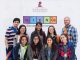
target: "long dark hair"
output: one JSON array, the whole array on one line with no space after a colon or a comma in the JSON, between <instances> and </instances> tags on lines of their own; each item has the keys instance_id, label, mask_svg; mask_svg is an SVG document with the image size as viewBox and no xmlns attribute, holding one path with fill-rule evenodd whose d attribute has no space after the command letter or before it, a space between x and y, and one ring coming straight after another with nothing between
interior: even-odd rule
<instances>
[{"instance_id":1,"label":"long dark hair","mask_svg":"<svg viewBox=\"0 0 80 60\"><path fill-rule=\"evenodd\" d=\"M34 50L37 48L38 48L39 52L41 50L42 46L42 45L39 35L35 34L32 40L31 46L33 51ZM37 45L36 46L33 40L35 37L38 37L39 41Z\"/></svg>"},{"instance_id":2,"label":"long dark hair","mask_svg":"<svg viewBox=\"0 0 80 60\"><path fill-rule=\"evenodd\" d=\"M39 34L42 35L43 35L43 31L41 27ZM37 22L36 25L37 27L38 23L42 28L42 23L41 22ZM37 35L37 29L35 27L35 32Z\"/></svg>"},{"instance_id":3,"label":"long dark hair","mask_svg":"<svg viewBox=\"0 0 80 60\"><path fill-rule=\"evenodd\" d=\"M26 30L26 26L24 25L20 25L18 30L18 34L17 32L18 36L20 33L20 29L23 27L25 27L25 30L24 35L27 35Z\"/></svg>"},{"instance_id":4,"label":"long dark hair","mask_svg":"<svg viewBox=\"0 0 80 60\"><path fill-rule=\"evenodd\" d=\"M48 27L48 31L47 36L51 35L50 34L49 29L51 26L54 30L54 32L53 32L55 36L57 35L54 25L53 27L52 25Z\"/></svg>"},{"instance_id":5,"label":"long dark hair","mask_svg":"<svg viewBox=\"0 0 80 60\"><path fill-rule=\"evenodd\" d=\"M55 45L52 37L53 36L47 36L47 41L49 37L50 39L51 37L52 43L51 51L55 51L57 48L56 43ZM48 44L47 45L48 47Z\"/></svg>"}]
</instances>

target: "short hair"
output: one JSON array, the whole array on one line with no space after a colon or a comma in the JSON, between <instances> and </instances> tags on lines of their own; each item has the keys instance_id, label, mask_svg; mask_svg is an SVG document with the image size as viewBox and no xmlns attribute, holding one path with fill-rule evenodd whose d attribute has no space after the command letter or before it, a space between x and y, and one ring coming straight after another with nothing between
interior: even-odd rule
<instances>
[{"instance_id":1,"label":"short hair","mask_svg":"<svg viewBox=\"0 0 80 60\"><path fill-rule=\"evenodd\" d=\"M68 18L70 21L70 17L66 16L64 19Z\"/></svg>"},{"instance_id":2,"label":"short hair","mask_svg":"<svg viewBox=\"0 0 80 60\"><path fill-rule=\"evenodd\" d=\"M17 21L20 23L20 19L18 18L14 18L13 20L13 24L16 20Z\"/></svg>"},{"instance_id":3,"label":"short hair","mask_svg":"<svg viewBox=\"0 0 80 60\"><path fill-rule=\"evenodd\" d=\"M27 42L26 45L28 42L28 37L26 35L22 35L20 38L20 41L19 42L21 43L22 38L25 37Z\"/></svg>"}]
</instances>

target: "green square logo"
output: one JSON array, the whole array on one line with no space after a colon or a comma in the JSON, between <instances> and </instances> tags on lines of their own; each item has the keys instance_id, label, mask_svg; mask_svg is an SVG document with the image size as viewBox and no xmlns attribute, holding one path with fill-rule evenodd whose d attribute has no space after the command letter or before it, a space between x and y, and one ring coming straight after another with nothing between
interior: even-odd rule
<instances>
[{"instance_id":1,"label":"green square logo","mask_svg":"<svg viewBox=\"0 0 80 60\"><path fill-rule=\"evenodd\" d=\"M50 17L49 16L45 16L44 19L44 24L49 24L50 22Z\"/></svg>"}]
</instances>

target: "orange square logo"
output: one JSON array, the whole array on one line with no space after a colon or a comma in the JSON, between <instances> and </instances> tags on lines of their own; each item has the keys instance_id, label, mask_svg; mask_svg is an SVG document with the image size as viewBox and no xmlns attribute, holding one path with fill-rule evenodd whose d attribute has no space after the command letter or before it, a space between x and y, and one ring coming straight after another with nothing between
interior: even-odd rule
<instances>
[{"instance_id":1,"label":"orange square logo","mask_svg":"<svg viewBox=\"0 0 80 60\"><path fill-rule=\"evenodd\" d=\"M51 16L50 21L51 24L56 24L57 22L57 16Z\"/></svg>"}]
</instances>

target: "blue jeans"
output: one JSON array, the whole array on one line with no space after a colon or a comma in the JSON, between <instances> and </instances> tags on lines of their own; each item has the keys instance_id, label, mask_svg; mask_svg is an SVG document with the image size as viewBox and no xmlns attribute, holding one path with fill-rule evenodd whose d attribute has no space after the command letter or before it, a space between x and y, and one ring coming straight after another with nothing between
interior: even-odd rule
<instances>
[{"instance_id":1,"label":"blue jeans","mask_svg":"<svg viewBox=\"0 0 80 60\"><path fill-rule=\"evenodd\" d=\"M8 47L10 48L6 49L6 56L10 51L11 53L8 58L8 60L13 60L13 53L12 55L13 50L12 52L13 47Z\"/></svg>"}]
</instances>

